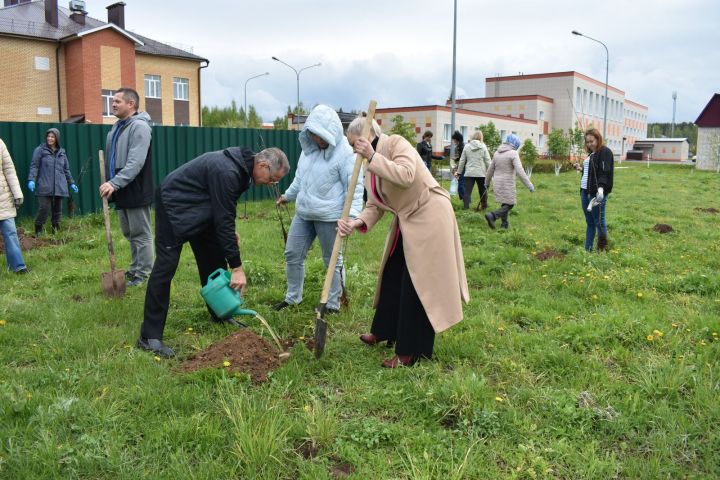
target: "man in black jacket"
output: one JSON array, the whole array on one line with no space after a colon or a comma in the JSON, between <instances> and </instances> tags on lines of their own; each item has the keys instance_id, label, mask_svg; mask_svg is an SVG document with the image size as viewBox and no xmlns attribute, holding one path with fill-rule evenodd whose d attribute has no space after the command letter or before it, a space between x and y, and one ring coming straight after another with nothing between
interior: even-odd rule
<instances>
[{"instance_id":1,"label":"man in black jacket","mask_svg":"<svg viewBox=\"0 0 720 480\"><path fill-rule=\"evenodd\" d=\"M432 159L443 160L444 158L443 156L433 155L432 146L431 142L433 135L432 131L428 130L423 134L422 141L417 144L416 148L420 156L427 167L432 172Z\"/></svg>"},{"instance_id":2,"label":"man in black jacket","mask_svg":"<svg viewBox=\"0 0 720 480\"><path fill-rule=\"evenodd\" d=\"M226 268L228 264L232 270L230 286L242 293L246 284L246 278L242 266L235 227L236 205L239 198L252 184L261 185L279 182L290 169L286 155L278 148L268 148L256 154L244 147L232 147L224 150L206 153L183 165L168 175L156 193L156 234L155 238L156 258L148 281L144 309L144 318L137 346L165 357L172 357L175 353L161 341L168 312L171 282L177 268L183 245L188 241L194 253L202 285L206 284L209 275L218 268ZM221 321L211 310L212 320Z\"/></svg>"}]
</instances>

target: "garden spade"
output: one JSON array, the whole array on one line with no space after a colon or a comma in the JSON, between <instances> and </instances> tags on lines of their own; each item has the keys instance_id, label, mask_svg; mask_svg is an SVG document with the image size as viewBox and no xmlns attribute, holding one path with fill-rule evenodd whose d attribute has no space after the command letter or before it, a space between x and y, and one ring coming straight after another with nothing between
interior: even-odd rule
<instances>
[{"instance_id":1,"label":"garden spade","mask_svg":"<svg viewBox=\"0 0 720 480\"><path fill-rule=\"evenodd\" d=\"M325 315L329 293L335 271L335 267L343 239L338 231L335 240L330 260L328 266L326 274L319 307L316 310L316 318L314 344L314 353L316 358L320 358L324 351L327 329L327 324L324 317ZM354 193L362 164L364 159L361 154L357 154L351 178L349 183L341 218L347 221L352 203ZM364 126L361 136L368 139L376 107L376 101L371 100L369 104Z\"/></svg>"},{"instance_id":2,"label":"garden spade","mask_svg":"<svg viewBox=\"0 0 720 480\"><path fill-rule=\"evenodd\" d=\"M125 294L126 288L125 271L116 269L116 262L111 233L108 201L106 197L102 197L103 213L106 237L108 245L108 250L111 272L102 272L101 277L101 283L105 294L111 297L121 297ZM100 174L101 184L106 183L104 153L101 149L98 153L99 157Z\"/></svg>"}]
</instances>

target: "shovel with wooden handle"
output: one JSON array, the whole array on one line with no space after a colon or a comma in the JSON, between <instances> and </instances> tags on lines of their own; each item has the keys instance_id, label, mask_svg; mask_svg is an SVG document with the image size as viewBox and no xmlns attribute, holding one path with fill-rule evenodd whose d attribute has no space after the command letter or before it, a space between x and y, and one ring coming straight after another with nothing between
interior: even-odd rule
<instances>
[{"instance_id":1,"label":"shovel with wooden handle","mask_svg":"<svg viewBox=\"0 0 720 480\"><path fill-rule=\"evenodd\" d=\"M316 319L315 332L314 353L316 358L320 358L324 352L327 330L327 324L324 318L331 285L334 277L335 267L341 246L342 242L342 238L338 229L326 274L319 307L316 310L317 315ZM342 213L341 219L347 220L351 208L355 190L361 167L364 159L361 154L357 154L351 178L349 183ZM369 104L365 121L361 136L368 139L376 107L376 101L371 100Z\"/></svg>"},{"instance_id":2,"label":"shovel with wooden handle","mask_svg":"<svg viewBox=\"0 0 720 480\"><path fill-rule=\"evenodd\" d=\"M125 271L116 269L116 262L112 240L108 201L106 197L102 197L103 211L105 230L108 247L108 250L111 272L102 272L101 277L101 283L105 294L111 297L121 297L125 294L126 286ZM101 149L98 153L99 157L100 177L102 185L106 182L104 153Z\"/></svg>"}]
</instances>

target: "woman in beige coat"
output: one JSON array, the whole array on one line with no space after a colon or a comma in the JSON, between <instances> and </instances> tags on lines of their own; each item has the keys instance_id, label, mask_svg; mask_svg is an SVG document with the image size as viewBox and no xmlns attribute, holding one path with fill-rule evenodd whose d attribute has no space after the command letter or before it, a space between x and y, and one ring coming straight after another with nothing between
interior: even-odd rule
<instances>
[{"instance_id":1,"label":"woman in beige coat","mask_svg":"<svg viewBox=\"0 0 720 480\"><path fill-rule=\"evenodd\" d=\"M469 302L469 296L459 232L449 196L437 183L411 144L401 136L383 134L375 121L369 140L360 136L364 120L361 116L348 126L347 137L354 150L368 159L364 183L368 193L368 200L365 208L356 219L340 220L337 225L342 236L350 235L355 229L365 232L373 228L386 211L394 215L384 252L374 301L375 313L370 333L359 337L365 343L372 346L385 340L389 346L395 344L395 356L382 362L384 367L393 368L412 365L419 359L432 357L435 334L443 331L463 320L462 301Z\"/></svg>"},{"instance_id":2,"label":"woman in beige coat","mask_svg":"<svg viewBox=\"0 0 720 480\"><path fill-rule=\"evenodd\" d=\"M516 203L516 193L515 176L518 175L530 192L534 192L534 187L523 168L517 150L520 146L520 140L515 134L509 134L496 152L491 163L485 178L486 189L494 178L493 191L495 201L501 204L500 209L485 214L489 227L495 229L495 222L498 218L502 221L501 228L507 229L509 225L507 218L510 211Z\"/></svg>"},{"instance_id":3,"label":"woman in beige coat","mask_svg":"<svg viewBox=\"0 0 720 480\"><path fill-rule=\"evenodd\" d=\"M22 205L24 199L12 159L3 141L0 138L0 229L2 233L8 269L16 273L27 273L28 269L24 263L14 220L16 216L16 207Z\"/></svg>"}]
</instances>

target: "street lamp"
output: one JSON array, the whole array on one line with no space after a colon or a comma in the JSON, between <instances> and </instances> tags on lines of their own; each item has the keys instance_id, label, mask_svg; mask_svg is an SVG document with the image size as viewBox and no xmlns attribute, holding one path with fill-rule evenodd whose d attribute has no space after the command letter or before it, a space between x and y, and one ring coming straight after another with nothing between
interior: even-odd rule
<instances>
[{"instance_id":1,"label":"street lamp","mask_svg":"<svg viewBox=\"0 0 720 480\"><path fill-rule=\"evenodd\" d=\"M604 120L603 123L603 138L606 138L607 122L608 93L608 83L609 61L609 52L607 46L602 42L596 39L583 34L577 31L573 30L571 33L574 35L581 36L601 44L605 48L606 54L606 68L605 91Z\"/></svg>"},{"instance_id":2,"label":"street lamp","mask_svg":"<svg viewBox=\"0 0 720 480\"><path fill-rule=\"evenodd\" d=\"M247 107L247 85L250 80L260 77L269 75L269 71L249 78L245 81L244 94L244 110L246 118L246 126L248 125L249 117Z\"/></svg>"},{"instance_id":3,"label":"street lamp","mask_svg":"<svg viewBox=\"0 0 720 480\"><path fill-rule=\"evenodd\" d=\"M298 130L299 128L299 124L300 102L300 73L305 70L311 68L315 67L319 67L323 64L319 63L315 64L304 67L299 69L299 70L274 56L273 55L272 59L287 66L293 70L296 74L297 84L297 110L296 114L298 117Z\"/></svg>"},{"instance_id":4,"label":"street lamp","mask_svg":"<svg viewBox=\"0 0 720 480\"><path fill-rule=\"evenodd\" d=\"M456 47L457 25L457 0L454 0L453 46L452 78L451 99L451 127L450 158L454 158L456 148L452 142L452 136L455 130L456 110Z\"/></svg>"}]
</instances>

